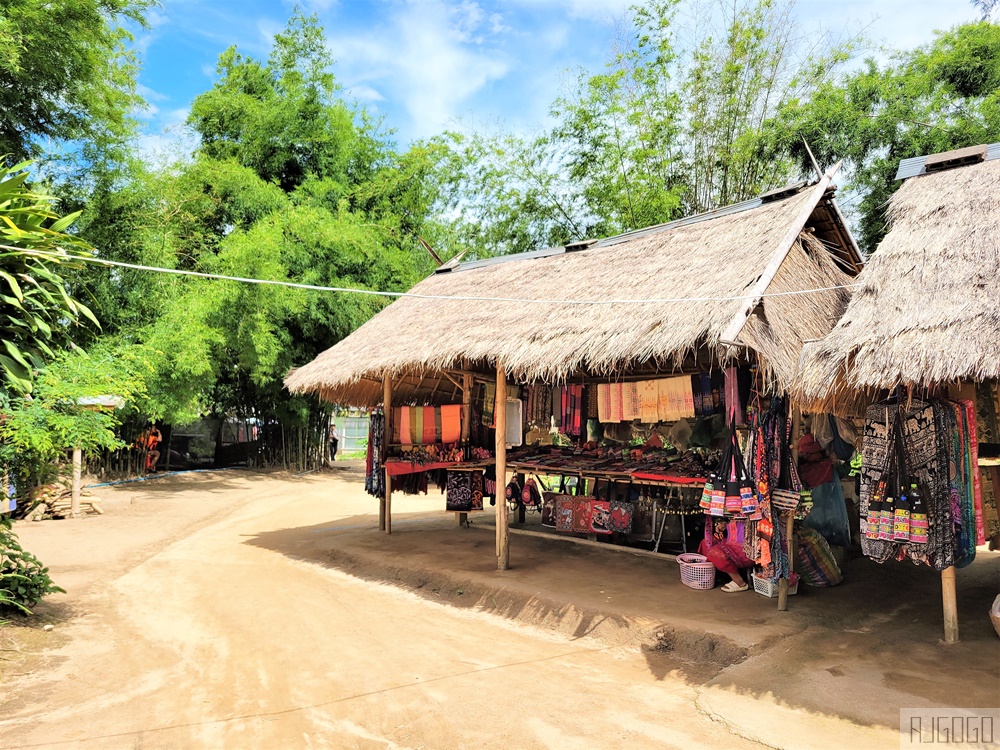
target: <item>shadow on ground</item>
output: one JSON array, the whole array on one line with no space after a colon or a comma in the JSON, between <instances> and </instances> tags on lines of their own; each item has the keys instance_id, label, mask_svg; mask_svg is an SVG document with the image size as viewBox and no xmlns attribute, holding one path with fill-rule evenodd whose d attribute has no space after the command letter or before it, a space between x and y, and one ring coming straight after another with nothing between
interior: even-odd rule
<instances>
[{"instance_id":1,"label":"shadow on ground","mask_svg":"<svg viewBox=\"0 0 1000 750\"><path fill-rule=\"evenodd\" d=\"M247 543L304 560L313 561L369 581L402 587L430 601L486 612L525 624L553 629L571 638L596 637L609 644L641 647L649 670L657 679L674 678L750 696L768 696L787 706L848 718L863 725L896 727L901 706L1000 706L1000 644L986 614L1000 586L1000 555L987 553L958 575L962 643L947 646L940 643L942 624L939 574L902 562L879 566L863 557L852 558L845 567L845 583L833 589L800 588L786 612L777 612L776 602L752 593L727 595L718 591L693 591L680 584L676 563L517 534L511 538L511 571L497 572L492 528L459 528L450 514L424 513L395 516L391 537L377 531L377 515L354 515L328 524L271 531L252 537Z\"/></svg>"}]
</instances>

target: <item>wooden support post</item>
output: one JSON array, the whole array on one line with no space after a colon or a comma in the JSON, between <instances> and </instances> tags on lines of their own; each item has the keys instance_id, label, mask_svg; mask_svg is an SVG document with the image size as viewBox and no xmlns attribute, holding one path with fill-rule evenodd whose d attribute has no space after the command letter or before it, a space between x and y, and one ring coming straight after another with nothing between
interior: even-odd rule
<instances>
[{"instance_id":1,"label":"wooden support post","mask_svg":"<svg viewBox=\"0 0 1000 750\"><path fill-rule=\"evenodd\" d=\"M391 441L393 432L392 427L392 381L387 375L383 377L383 400L384 422L383 451L383 470L385 474L385 485L384 496L380 499L379 514L379 530L391 534L391 479L384 465L384 459L388 452L388 447Z\"/></svg>"},{"instance_id":2,"label":"wooden support post","mask_svg":"<svg viewBox=\"0 0 1000 750\"><path fill-rule=\"evenodd\" d=\"M496 508L496 550L498 571L509 570L509 526L508 508L501 489L506 487L506 375L505 366L498 361L496 373L496 402L498 407L495 412L496 440L496 468L498 495Z\"/></svg>"},{"instance_id":3,"label":"wooden support post","mask_svg":"<svg viewBox=\"0 0 1000 750\"><path fill-rule=\"evenodd\" d=\"M944 642L948 644L958 643L959 639L956 586L956 575L954 565L941 571L943 612L944 618Z\"/></svg>"},{"instance_id":4,"label":"wooden support post","mask_svg":"<svg viewBox=\"0 0 1000 750\"><path fill-rule=\"evenodd\" d=\"M463 446L467 446L471 435L472 403L473 378L471 373L463 373L462 378L462 414L461 439ZM459 527L465 526L468 527L468 513L458 513L457 516Z\"/></svg>"},{"instance_id":5,"label":"wooden support post","mask_svg":"<svg viewBox=\"0 0 1000 750\"><path fill-rule=\"evenodd\" d=\"M79 518L81 515L80 509L82 490L82 451L80 447L74 447L72 457L72 473L71 518Z\"/></svg>"},{"instance_id":6,"label":"wooden support post","mask_svg":"<svg viewBox=\"0 0 1000 750\"><path fill-rule=\"evenodd\" d=\"M794 535L794 511L789 511L786 523L786 546L789 562L789 578L779 580L778 611L787 611L787 606L790 583L790 578L795 566L796 546ZM799 454L799 442L802 432L802 420L800 411L797 406L792 413L791 447L790 445L793 464L797 467Z\"/></svg>"}]
</instances>

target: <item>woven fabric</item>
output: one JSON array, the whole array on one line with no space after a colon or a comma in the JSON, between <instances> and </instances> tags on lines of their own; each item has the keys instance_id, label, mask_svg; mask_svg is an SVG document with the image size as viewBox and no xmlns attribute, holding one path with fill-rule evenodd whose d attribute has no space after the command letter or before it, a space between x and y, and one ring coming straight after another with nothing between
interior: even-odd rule
<instances>
[{"instance_id":1,"label":"woven fabric","mask_svg":"<svg viewBox=\"0 0 1000 750\"><path fill-rule=\"evenodd\" d=\"M609 526L612 532L629 533L632 531L632 523L634 511L634 504L630 502L616 501L611 501L609 507Z\"/></svg>"},{"instance_id":2,"label":"woven fabric","mask_svg":"<svg viewBox=\"0 0 1000 750\"><path fill-rule=\"evenodd\" d=\"M803 584L815 587L828 587L837 585L843 580L843 576L827 542L819 532L810 528L804 527L797 530L796 570Z\"/></svg>"},{"instance_id":3,"label":"woven fabric","mask_svg":"<svg viewBox=\"0 0 1000 750\"><path fill-rule=\"evenodd\" d=\"M611 502L603 500L595 500L590 503L590 532L597 534L611 534L614 530L611 525L610 514L611 516Z\"/></svg>"},{"instance_id":4,"label":"woven fabric","mask_svg":"<svg viewBox=\"0 0 1000 750\"><path fill-rule=\"evenodd\" d=\"M447 473L446 500L446 511L467 511L472 510L472 488L471 484L472 472L463 472L453 471ZM480 508L481 504L481 492L480 494Z\"/></svg>"},{"instance_id":5,"label":"woven fabric","mask_svg":"<svg viewBox=\"0 0 1000 750\"><path fill-rule=\"evenodd\" d=\"M555 529L564 532L572 532L574 529L574 511L576 500L573 496L559 495L555 501Z\"/></svg>"},{"instance_id":6,"label":"woven fabric","mask_svg":"<svg viewBox=\"0 0 1000 750\"><path fill-rule=\"evenodd\" d=\"M578 533L591 533L591 524L592 506L593 498L586 498L576 497L573 502L572 531Z\"/></svg>"}]
</instances>

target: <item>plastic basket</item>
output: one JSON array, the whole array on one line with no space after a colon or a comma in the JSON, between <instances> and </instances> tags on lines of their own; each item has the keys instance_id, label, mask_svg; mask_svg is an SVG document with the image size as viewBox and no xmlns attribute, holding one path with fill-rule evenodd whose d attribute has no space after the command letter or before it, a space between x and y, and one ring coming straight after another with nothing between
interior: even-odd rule
<instances>
[{"instance_id":1,"label":"plastic basket","mask_svg":"<svg viewBox=\"0 0 1000 750\"><path fill-rule=\"evenodd\" d=\"M678 556L680 571L681 582L688 587L699 590L706 590L714 588L716 571L714 565L708 561L705 556L691 553L687 553Z\"/></svg>"},{"instance_id":2,"label":"plastic basket","mask_svg":"<svg viewBox=\"0 0 1000 750\"><path fill-rule=\"evenodd\" d=\"M779 583L768 579L761 579L752 573L751 576L753 583L754 590L756 593L769 598L774 598L778 596L779 590ZM799 578L798 574L792 573L788 591L789 595L793 595L797 593Z\"/></svg>"}]
</instances>

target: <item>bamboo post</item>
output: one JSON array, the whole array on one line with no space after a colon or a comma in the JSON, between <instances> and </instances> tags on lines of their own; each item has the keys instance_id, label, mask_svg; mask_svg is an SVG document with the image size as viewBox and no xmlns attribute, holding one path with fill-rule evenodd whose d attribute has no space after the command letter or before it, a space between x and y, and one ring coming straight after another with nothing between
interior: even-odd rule
<instances>
[{"instance_id":1,"label":"bamboo post","mask_svg":"<svg viewBox=\"0 0 1000 750\"><path fill-rule=\"evenodd\" d=\"M383 453L383 470L385 474L385 481L384 496L380 499L379 518L379 530L385 531L386 534L391 534L391 478L385 465L385 457L388 453L388 447L392 437L392 382L387 374L383 379L383 400L384 422Z\"/></svg>"},{"instance_id":2,"label":"bamboo post","mask_svg":"<svg viewBox=\"0 0 1000 750\"><path fill-rule=\"evenodd\" d=\"M462 378L462 414L461 437L462 445L467 447L471 434L472 400L473 377L470 373L463 373ZM459 527L468 526L468 513L457 513Z\"/></svg>"},{"instance_id":3,"label":"bamboo post","mask_svg":"<svg viewBox=\"0 0 1000 750\"><path fill-rule=\"evenodd\" d=\"M502 490L506 485L506 371L502 363L498 362L496 374L496 407L495 415L496 437L496 470L498 494L496 506L496 550L498 571L509 570L509 526L508 509Z\"/></svg>"},{"instance_id":4,"label":"bamboo post","mask_svg":"<svg viewBox=\"0 0 1000 750\"><path fill-rule=\"evenodd\" d=\"M71 518L77 518L81 517L80 508L82 489L82 451L80 447L74 447L72 457L72 484L71 507Z\"/></svg>"},{"instance_id":5,"label":"bamboo post","mask_svg":"<svg viewBox=\"0 0 1000 750\"><path fill-rule=\"evenodd\" d=\"M950 566L941 572L943 609L944 621L945 643L949 644L958 643L959 637L956 586L956 575L954 566Z\"/></svg>"}]
</instances>

